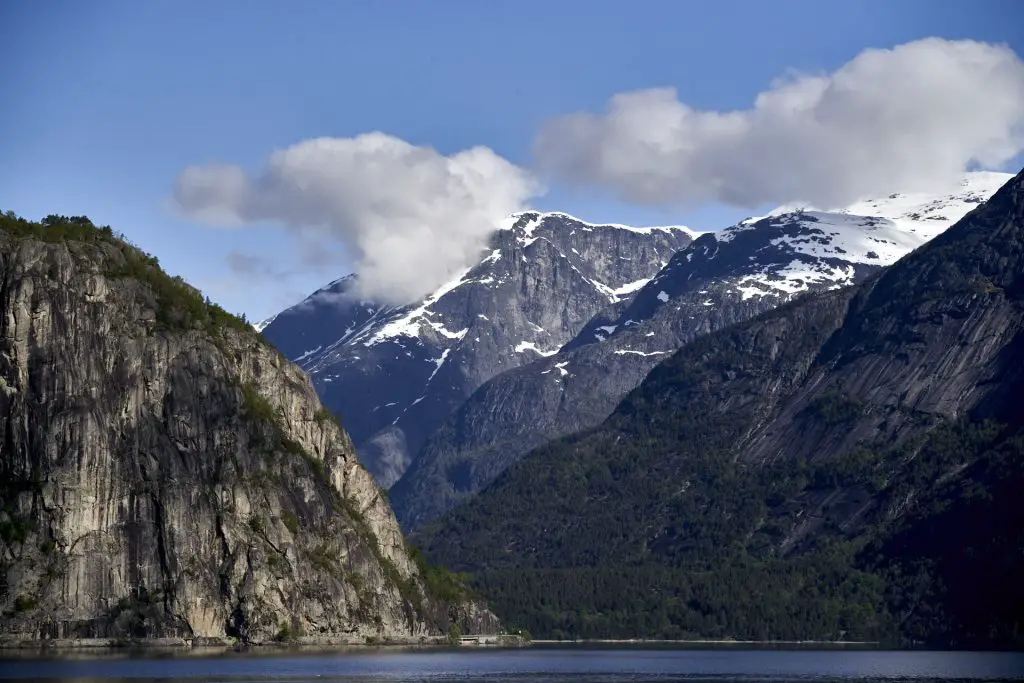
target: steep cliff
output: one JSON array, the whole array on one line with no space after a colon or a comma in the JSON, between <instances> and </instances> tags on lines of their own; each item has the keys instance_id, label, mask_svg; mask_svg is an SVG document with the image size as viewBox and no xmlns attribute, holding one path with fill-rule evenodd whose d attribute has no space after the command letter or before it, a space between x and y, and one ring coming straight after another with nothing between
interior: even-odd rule
<instances>
[{"instance_id":1,"label":"steep cliff","mask_svg":"<svg viewBox=\"0 0 1024 683\"><path fill-rule=\"evenodd\" d=\"M1024 509L1016 492L1024 459L1024 415L1018 398L1024 382L1024 171L956 225L859 287L809 295L753 319L698 338L656 367L602 425L538 448L426 533L433 557L475 572L502 615L525 622L535 633L567 628L590 635L617 635L631 630L678 635L875 639L894 635L947 645L1021 645L1024 592L1020 586Z\"/></svg>"},{"instance_id":2,"label":"steep cliff","mask_svg":"<svg viewBox=\"0 0 1024 683\"><path fill-rule=\"evenodd\" d=\"M165 276L153 259L84 218L47 217L40 225L7 214L0 216L0 608L3 639L163 637L197 639L364 641L368 638L416 638L447 633L450 620L461 620L463 630L494 629L496 621L483 607L463 601L452 578L413 560L385 499L357 460L349 437L320 403L308 379L245 323L208 302L181 280Z\"/></svg>"},{"instance_id":3,"label":"steep cliff","mask_svg":"<svg viewBox=\"0 0 1024 683\"><path fill-rule=\"evenodd\" d=\"M481 260L421 301L394 309L351 297L352 276L342 278L274 318L263 331L267 338L308 372L324 403L345 419L361 459L382 486L389 487L403 473L425 438L482 383L499 373L556 352L599 311L626 298L646 283L677 251L691 242L693 234L684 228L637 228L613 225L593 225L564 214L527 212L512 217L504 228L495 232Z\"/></svg>"},{"instance_id":4,"label":"steep cliff","mask_svg":"<svg viewBox=\"0 0 1024 683\"><path fill-rule=\"evenodd\" d=\"M402 527L414 530L483 488L515 460L548 441L599 424L654 367L687 342L715 330L751 318L807 292L826 291L860 282L939 234L985 200L1012 177L1008 173L967 173L953 193L893 195L828 212L780 208L768 216L748 219L724 230L703 234L673 256L669 263L632 297L594 317L559 353L495 376L470 396L425 442L405 474L388 493Z\"/></svg>"}]
</instances>

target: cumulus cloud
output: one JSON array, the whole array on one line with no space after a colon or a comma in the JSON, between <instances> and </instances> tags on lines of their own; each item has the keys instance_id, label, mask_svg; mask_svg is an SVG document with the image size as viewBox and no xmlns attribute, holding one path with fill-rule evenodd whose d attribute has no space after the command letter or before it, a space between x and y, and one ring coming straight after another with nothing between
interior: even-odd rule
<instances>
[{"instance_id":1,"label":"cumulus cloud","mask_svg":"<svg viewBox=\"0 0 1024 683\"><path fill-rule=\"evenodd\" d=\"M332 242L339 243L352 258L359 285L354 295L392 305L411 302L436 288L458 270L476 260L499 221L517 210L542 190L530 174L481 146L447 156L379 132L351 138L317 138L272 153L263 171L254 176L235 166L213 165L189 167L180 173L173 188L175 202L185 213L198 220L229 227L261 222L279 223L299 234L309 265L320 265Z\"/></svg>"},{"instance_id":2,"label":"cumulus cloud","mask_svg":"<svg viewBox=\"0 0 1024 683\"><path fill-rule=\"evenodd\" d=\"M952 41L930 38L887 49L867 49L833 73L825 75L788 75L757 96L752 108L736 111L699 111L679 101L673 88L662 88L623 93L611 98L604 114L576 113L547 122L535 140L534 153L540 168L559 180L613 190L624 201L652 205L691 205L715 200L746 208L796 201L823 207L837 207L880 192L928 190L949 182L970 166L999 167L1024 150L1024 63L1010 48L971 41Z\"/></svg>"}]
</instances>

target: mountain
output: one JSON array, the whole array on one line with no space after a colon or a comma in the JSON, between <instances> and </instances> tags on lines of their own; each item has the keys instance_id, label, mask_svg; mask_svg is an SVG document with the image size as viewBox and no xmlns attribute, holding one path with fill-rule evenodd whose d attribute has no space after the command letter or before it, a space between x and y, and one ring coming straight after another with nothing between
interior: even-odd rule
<instances>
[{"instance_id":1,"label":"mountain","mask_svg":"<svg viewBox=\"0 0 1024 683\"><path fill-rule=\"evenodd\" d=\"M263 320L253 324L253 327L256 331L261 333L274 319L274 316Z\"/></svg>"},{"instance_id":2,"label":"mountain","mask_svg":"<svg viewBox=\"0 0 1024 683\"><path fill-rule=\"evenodd\" d=\"M368 473L357 463L351 440L319 402L309 380L242 321L212 304L179 278L167 277L152 258L85 218L48 217L38 224L8 214L0 214L0 612L0 640L5 644L72 639L160 638L201 642L362 642L379 637L412 641L446 634L453 620L465 630L498 628L492 614L463 598L450 576L419 561L407 548L390 508Z\"/></svg>"},{"instance_id":3,"label":"mountain","mask_svg":"<svg viewBox=\"0 0 1024 683\"><path fill-rule=\"evenodd\" d=\"M529 212L515 215L493 235L483 258L421 301L397 308L361 301L354 295L355 275L340 279L296 306L279 314L262 330L265 337L309 374L325 405L344 419L361 459L382 486L388 487L402 474L426 437L483 382L503 371L558 352L599 311L626 298L645 284L675 252L691 243L694 233L681 227L649 228L589 224L565 214Z\"/></svg>"},{"instance_id":4,"label":"mountain","mask_svg":"<svg viewBox=\"0 0 1024 683\"><path fill-rule=\"evenodd\" d=\"M827 212L783 207L764 217L748 219L722 231L703 234L678 254L631 299L602 311L556 354L496 376L473 393L427 440L408 470L388 494L402 527L412 530L435 518L487 485L511 463L547 441L599 424L654 366L687 342L724 326L746 320L810 291L828 291L859 282L928 241L994 193L1011 175L999 173L968 173L954 192L942 195L894 195Z\"/></svg>"},{"instance_id":5,"label":"mountain","mask_svg":"<svg viewBox=\"0 0 1024 683\"><path fill-rule=\"evenodd\" d=\"M1024 415L1019 398L1024 387L1024 176L1023 171L957 224L859 286L807 295L767 313L698 338L658 365L602 424L534 450L422 535L432 558L476 574L476 582L503 616L539 634L881 640L963 647L1022 647L1024 528L1019 488L1024 482Z\"/></svg>"}]
</instances>

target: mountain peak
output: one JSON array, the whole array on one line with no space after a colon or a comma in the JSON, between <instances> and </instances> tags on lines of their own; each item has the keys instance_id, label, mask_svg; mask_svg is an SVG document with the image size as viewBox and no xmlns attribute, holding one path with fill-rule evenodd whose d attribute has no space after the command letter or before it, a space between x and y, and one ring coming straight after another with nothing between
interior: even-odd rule
<instances>
[{"instance_id":1,"label":"mountain peak","mask_svg":"<svg viewBox=\"0 0 1024 683\"><path fill-rule=\"evenodd\" d=\"M505 230L523 230L532 233L537 227L550 221L556 222L563 225L570 224L570 228L575 227L588 231L595 229L624 230L639 233L649 233L657 231L683 233L694 239L703 233L682 225L662 226L635 226L613 223L593 223L564 212L544 212L532 210L511 214L500 227Z\"/></svg>"},{"instance_id":2,"label":"mountain peak","mask_svg":"<svg viewBox=\"0 0 1024 683\"><path fill-rule=\"evenodd\" d=\"M493 375L557 352L598 312L633 296L676 252L691 243L693 232L681 227L636 228L590 224L561 213L524 212L508 218L503 229L492 234L478 261L453 274L448 281L418 301L396 307L359 303L344 295L351 285L345 278L309 297L306 302L280 314L264 331L267 338L310 374L327 405L345 417L362 459L385 487L397 478L425 436L474 390Z\"/></svg>"},{"instance_id":3,"label":"mountain peak","mask_svg":"<svg viewBox=\"0 0 1024 683\"><path fill-rule=\"evenodd\" d=\"M891 221L902 230L928 240L943 232L976 206L983 202L1011 179L1013 175L1009 173L986 171L965 172L955 184L938 192L891 193L885 196L864 198L846 206L829 208L826 212L883 218ZM821 211L817 207L785 204L771 211L767 216L774 216L805 211ZM747 218L740 224L753 223L761 218Z\"/></svg>"}]
</instances>

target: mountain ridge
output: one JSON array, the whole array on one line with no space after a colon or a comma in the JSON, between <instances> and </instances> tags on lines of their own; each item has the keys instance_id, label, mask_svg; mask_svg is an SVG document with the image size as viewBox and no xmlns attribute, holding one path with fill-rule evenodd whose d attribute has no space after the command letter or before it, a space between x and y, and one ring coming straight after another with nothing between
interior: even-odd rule
<instances>
[{"instance_id":1,"label":"mountain ridge","mask_svg":"<svg viewBox=\"0 0 1024 683\"><path fill-rule=\"evenodd\" d=\"M407 472L388 494L405 529L415 529L483 487L519 456L549 440L595 425L659 362L696 337L762 313L808 291L828 290L859 282L919 246L996 190L1010 174L966 174L955 193L945 197L895 194L853 206L872 205L885 216L853 216L847 211L773 211L767 216L750 218L724 230L701 234L631 298L595 316L558 354L498 375L483 385L428 438Z\"/></svg>"},{"instance_id":2,"label":"mountain ridge","mask_svg":"<svg viewBox=\"0 0 1024 683\"><path fill-rule=\"evenodd\" d=\"M502 229L496 230L480 262L463 270L422 300L408 306L392 307L357 300L349 295L355 276L346 276L308 298L306 302L280 313L262 331L273 344L310 374L323 400L346 421L362 460L385 488L399 477L424 438L479 385L498 372L556 352L600 309L625 299L654 275L658 267L692 239L692 231L682 227L636 228L590 224L561 213L524 212L510 217Z\"/></svg>"}]
</instances>

